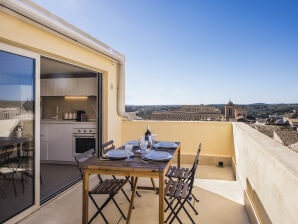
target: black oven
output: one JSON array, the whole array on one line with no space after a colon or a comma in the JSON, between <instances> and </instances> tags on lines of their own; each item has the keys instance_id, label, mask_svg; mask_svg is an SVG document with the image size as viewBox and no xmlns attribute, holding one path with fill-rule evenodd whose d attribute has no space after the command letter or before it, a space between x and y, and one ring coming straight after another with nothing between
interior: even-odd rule
<instances>
[{"instance_id":1,"label":"black oven","mask_svg":"<svg viewBox=\"0 0 298 224\"><path fill-rule=\"evenodd\" d=\"M73 133L73 156L83 153L89 150L90 149L94 149L95 151L96 145L96 129L92 128L74 128Z\"/></svg>"}]
</instances>

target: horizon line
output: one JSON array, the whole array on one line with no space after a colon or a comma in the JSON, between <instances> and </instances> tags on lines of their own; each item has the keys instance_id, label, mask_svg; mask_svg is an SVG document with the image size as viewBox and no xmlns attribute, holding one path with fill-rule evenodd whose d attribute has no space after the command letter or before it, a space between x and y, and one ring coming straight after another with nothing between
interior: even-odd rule
<instances>
[{"instance_id":1,"label":"horizon line","mask_svg":"<svg viewBox=\"0 0 298 224\"><path fill-rule=\"evenodd\" d=\"M229 103L211 103L209 104L125 104L125 106L183 106L187 105L189 106L206 105L226 105ZM250 105L259 104L276 105L285 104L289 105L293 105L298 104L298 103L239 103L241 104L232 103L235 105Z\"/></svg>"}]
</instances>

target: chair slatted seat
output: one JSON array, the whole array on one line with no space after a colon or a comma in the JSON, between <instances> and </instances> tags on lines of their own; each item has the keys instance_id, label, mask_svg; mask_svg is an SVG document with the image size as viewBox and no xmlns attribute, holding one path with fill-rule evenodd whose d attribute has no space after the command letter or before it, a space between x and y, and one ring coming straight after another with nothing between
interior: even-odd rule
<instances>
[{"instance_id":1,"label":"chair slatted seat","mask_svg":"<svg viewBox=\"0 0 298 224\"><path fill-rule=\"evenodd\" d=\"M189 176L189 170L190 172L189 168L178 168L175 166L170 166L166 174L166 177L172 178L187 179Z\"/></svg>"},{"instance_id":2,"label":"chair slatted seat","mask_svg":"<svg viewBox=\"0 0 298 224\"><path fill-rule=\"evenodd\" d=\"M188 183L181 182L175 181L168 181L165 188L165 195L171 197L180 198L185 199L188 193Z\"/></svg>"},{"instance_id":3,"label":"chair slatted seat","mask_svg":"<svg viewBox=\"0 0 298 224\"><path fill-rule=\"evenodd\" d=\"M115 194L120 190L122 185L123 185L128 181L124 179L105 179L101 184L96 186L91 190L88 192L91 194Z\"/></svg>"},{"instance_id":4,"label":"chair slatted seat","mask_svg":"<svg viewBox=\"0 0 298 224\"><path fill-rule=\"evenodd\" d=\"M178 182L172 182L174 183L169 182L168 185L170 185L169 190L169 192L165 194L168 195L171 197L173 197L176 191L176 188L178 184Z\"/></svg>"},{"instance_id":5,"label":"chair slatted seat","mask_svg":"<svg viewBox=\"0 0 298 224\"><path fill-rule=\"evenodd\" d=\"M177 189L175 193L175 197L178 198L182 198L182 199L186 198L188 191L188 184L186 183L179 182L178 185Z\"/></svg>"}]
</instances>

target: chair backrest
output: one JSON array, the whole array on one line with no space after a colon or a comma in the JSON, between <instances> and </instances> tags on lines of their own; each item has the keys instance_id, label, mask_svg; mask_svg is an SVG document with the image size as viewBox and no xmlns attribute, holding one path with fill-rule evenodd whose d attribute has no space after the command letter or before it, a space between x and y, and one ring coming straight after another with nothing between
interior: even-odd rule
<instances>
[{"instance_id":1,"label":"chair backrest","mask_svg":"<svg viewBox=\"0 0 298 224\"><path fill-rule=\"evenodd\" d=\"M199 160L202 144L203 143L200 143L198 148L196 156L192 167L190 173L189 178L186 182L190 183L189 184L190 192L191 192L193 185L194 180L195 178L195 174L198 166Z\"/></svg>"},{"instance_id":2,"label":"chair backrest","mask_svg":"<svg viewBox=\"0 0 298 224\"><path fill-rule=\"evenodd\" d=\"M75 155L74 158L76 162L76 164L80 172L82 177L83 177L83 173L81 168L80 165L83 162L90 158L94 157L95 155L95 149L93 148L91 149L90 149L87 151L86 152Z\"/></svg>"},{"instance_id":3,"label":"chair backrest","mask_svg":"<svg viewBox=\"0 0 298 224\"><path fill-rule=\"evenodd\" d=\"M196 171L199 161L200 154L202 145L202 143L200 143L198 148L197 152L193 165L194 173Z\"/></svg>"},{"instance_id":4,"label":"chair backrest","mask_svg":"<svg viewBox=\"0 0 298 224\"><path fill-rule=\"evenodd\" d=\"M102 154L104 154L111 150L115 149L114 142L115 141L111 140L107 142L101 145L103 146L101 147L102 149Z\"/></svg>"}]
</instances>

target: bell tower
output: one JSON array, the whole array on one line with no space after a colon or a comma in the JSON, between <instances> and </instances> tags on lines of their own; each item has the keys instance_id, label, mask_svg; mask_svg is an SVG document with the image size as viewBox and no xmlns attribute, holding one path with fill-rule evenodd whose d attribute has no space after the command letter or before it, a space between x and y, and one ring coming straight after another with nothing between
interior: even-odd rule
<instances>
[{"instance_id":1,"label":"bell tower","mask_svg":"<svg viewBox=\"0 0 298 224\"><path fill-rule=\"evenodd\" d=\"M229 100L228 104L225 105L225 120L227 121L231 119L235 119L235 108L236 108L234 104L233 104L231 100Z\"/></svg>"}]
</instances>

